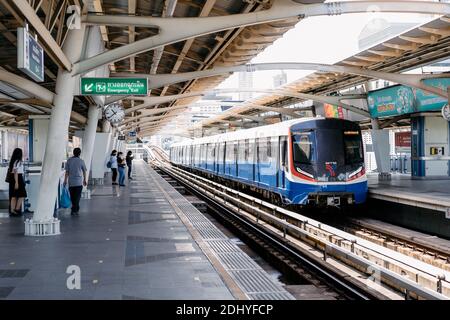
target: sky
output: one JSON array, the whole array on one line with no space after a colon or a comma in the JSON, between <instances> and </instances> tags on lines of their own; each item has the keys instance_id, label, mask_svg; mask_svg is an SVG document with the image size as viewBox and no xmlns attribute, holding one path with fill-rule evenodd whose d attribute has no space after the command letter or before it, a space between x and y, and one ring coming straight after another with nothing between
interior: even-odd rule
<instances>
[{"instance_id":1,"label":"sky","mask_svg":"<svg viewBox=\"0 0 450 320\"><path fill-rule=\"evenodd\" d=\"M358 46L358 39L362 30L366 27L377 29L380 17L388 22L404 22L421 24L438 17L437 16L414 14L394 14L370 12L372 13L350 14L335 16L312 17L302 20L292 29L287 32L252 60L251 63L286 62L301 62L334 64L361 51ZM273 76L281 72L277 71L267 71L255 72L253 87L263 89L273 89ZM288 83L299 79L314 71L305 71L285 70ZM238 73L235 73L216 88L238 88ZM235 100L239 99L239 94L231 94ZM254 97L264 94L262 93L255 93Z\"/></svg>"},{"instance_id":2,"label":"sky","mask_svg":"<svg viewBox=\"0 0 450 320\"><path fill-rule=\"evenodd\" d=\"M296 62L327 63L332 64L351 56L360 51L358 47L358 38L365 25L372 29L377 27L377 19L381 17L390 22L406 22L423 23L432 19L431 15L400 14L370 13L352 14L336 16L313 17L302 20L292 29L285 33L283 37L277 40L251 61L251 63L280 62ZM255 73L253 87L258 88L273 88L273 76L281 71L264 71ZM220 84L217 88L238 88L238 73L236 73ZM286 70L288 83L303 77L312 71L302 71Z\"/></svg>"}]
</instances>

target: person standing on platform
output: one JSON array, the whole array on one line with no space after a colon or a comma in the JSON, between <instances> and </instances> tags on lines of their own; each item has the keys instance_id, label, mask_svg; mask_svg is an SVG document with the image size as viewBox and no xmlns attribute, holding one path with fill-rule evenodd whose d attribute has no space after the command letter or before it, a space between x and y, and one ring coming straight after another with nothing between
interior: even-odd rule
<instances>
[{"instance_id":1,"label":"person standing on platform","mask_svg":"<svg viewBox=\"0 0 450 320\"><path fill-rule=\"evenodd\" d=\"M126 157L126 163L128 167L128 179L131 180L132 180L132 166L133 156L131 151L128 151Z\"/></svg>"},{"instance_id":2,"label":"person standing on platform","mask_svg":"<svg viewBox=\"0 0 450 320\"><path fill-rule=\"evenodd\" d=\"M86 171L87 171L85 163L80 157L81 153L81 149L76 147L73 151L73 157L69 158L66 163L65 169L65 173L64 186L69 185L69 189L72 205L71 215L78 215L79 209L79 204L81 197L83 186L87 186L87 176Z\"/></svg>"},{"instance_id":3,"label":"person standing on platform","mask_svg":"<svg viewBox=\"0 0 450 320\"><path fill-rule=\"evenodd\" d=\"M126 162L123 156L123 152L119 152L117 156L118 169L119 175L119 186L125 186L125 170Z\"/></svg>"},{"instance_id":4,"label":"person standing on platform","mask_svg":"<svg viewBox=\"0 0 450 320\"><path fill-rule=\"evenodd\" d=\"M10 216L22 216L22 206L23 200L27 197L27 193L25 187L24 176L24 168L22 159L23 155L22 149L16 148L13 152L9 165L8 172L9 191L10 207Z\"/></svg>"},{"instance_id":5,"label":"person standing on platform","mask_svg":"<svg viewBox=\"0 0 450 320\"><path fill-rule=\"evenodd\" d=\"M117 185L118 183L116 182L117 178L118 169L117 152L118 151L114 150L111 152L110 159L110 166L112 173L112 185Z\"/></svg>"}]
</instances>

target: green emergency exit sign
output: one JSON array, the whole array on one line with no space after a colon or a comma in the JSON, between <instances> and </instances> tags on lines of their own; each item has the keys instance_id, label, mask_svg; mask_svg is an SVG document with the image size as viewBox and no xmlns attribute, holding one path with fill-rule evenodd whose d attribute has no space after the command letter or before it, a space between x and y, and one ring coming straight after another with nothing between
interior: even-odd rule
<instances>
[{"instance_id":1,"label":"green emergency exit sign","mask_svg":"<svg viewBox=\"0 0 450 320\"><path fill-rule=\"evenodd\" d=\"M147 78L81 78L80 82L81 94L84 95L147 95L148 91L148 83Z\"/></svg>"}]
</instances>

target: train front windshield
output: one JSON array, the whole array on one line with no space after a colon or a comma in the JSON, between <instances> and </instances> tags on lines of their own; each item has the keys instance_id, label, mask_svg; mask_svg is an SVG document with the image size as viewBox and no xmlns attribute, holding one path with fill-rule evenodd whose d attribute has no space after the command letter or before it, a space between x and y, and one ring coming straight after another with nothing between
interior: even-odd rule
<instances>
[{"instance_id":1,"label":"train front windshield","mask_svg":"<svg viewBox=\"0 0 450 320\"><path fill-rule=\"evenodd\" d=\"M364 161L361 134L359 130L332 129L319 128L304 132L297 131L292 133L293 153L293 161L297 172L320 181L344 181L348 179L348 174L363 165Z\"/></svg>"},{"instance_id":2,"label":"train front windshield","mask_svg":"<svg viewBox=\"0 0 450 320\"><path fill-rule=\"evenodd\" d=\"M361 135L359 131L344 131L343 141L344 140L345 163L349 165L364 163L362 142Z\"/></svg>"}]
</instances>

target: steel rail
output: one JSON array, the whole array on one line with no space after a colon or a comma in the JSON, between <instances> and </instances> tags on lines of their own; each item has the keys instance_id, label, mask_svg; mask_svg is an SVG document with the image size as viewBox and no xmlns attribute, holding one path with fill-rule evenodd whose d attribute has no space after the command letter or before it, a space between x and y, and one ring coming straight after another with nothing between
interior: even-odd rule
<instances>
[{"instance_id":1,"label":"steel rail","mask_svg":"<svg viewBox=\"0 0 450 320\"><path fill-rule=\"evenodd\" d=\"M327 241L317 236L312 236L311 233L291 224L285 220L276 217L259 209L254 208L254 204L262 200L254 199L251 205L241 201L241 205L248 208L249 211L258 212L258 219L264 218L276 224L284 230L284 236L286 236L286 230L290 230L300 234L304 237L312 238L325 246L324 255L328 251L336 253L338 257L348 259L363 265L365 269L370 268L376 268L381 274L400 287L417 294L422 297L429 299L449 299L445 296L428 288L423 287L412 281L374 263L362 258L356 254L332 243L327 243ZM207 189L209 188L212 194L224 197L229 201L240 201L235 198L226 193L218 191L214 188L218 187L223 189L227 188L200 177L196 176L190 180L192 185L199 185ZM353 246L358 245L363 248L358 242L366 241L350 235L351 240L340 237L345 232L339 231L336 235L341 238L341 242L347 242ZM427 270L422 270L413 265L404 263L407 267L411 267L422 273L432 276L434 275ZM177 178L191 174L183 170L176 168L175 171ZM228 192L242 196L246 198L252 198L252 197L228 188ZM439 273L436 277L438 283L442 283L445 278ZM311 219L307 219L302 221L304 225L308 224L311 225ZM198 181L202 179L206 180L214 186L209 186L203 182ZM319 229L324 230L324 225L319 223ZM277 208L277 210L286 211L285 209ZM391 262L392 258L385 255ZM374 250L371 248L364 248L370 250ZM414 261L416 262L420 264L420 261ZM434 268L435 271L439 268ZM192 183L194 179L195 183Z\"/></svg>"},{"instance_id":2,"label":"steel rail","mask_svg":"<svg viewBox=\"0 0 450 320\"><path fill-rule=\"evenodd\" d=\"M426 299L448 299L448 297L428 288L424 287L413 281L386 268L380 266L371 261L356 254L354 249L365 250L369 250L372 255L384 256L387 262L401 264L400 268L411 268L426 276L436 279L436 288L442 292L442 282L449 278L444 270L426 264L389 249L384 248L365 240L296 213L279 207L222 185L176 167L170 165L166 159L160 160L155 157L154 161L168 170L178 179L183 179L196 188L204 188L202 192L210 192L213 198L221 197L225 205L228 201L237 205L238 212L245 206L249 214L256 215L256 222L263 218L283 230L283 238L289 232L304 238L312 239L324 247L324 260L327 253L331 253L340 260L348 260L360 266L366 271L376 269L383 278L384 282L390 282L408 292L412 292ZM291 219L301 223L302 229L286 220ZM318 236L318 231L329 232L327 236ZM255 203L269 211L270 213L255 207ZM316 231L315 234L306 230L312 227ZM284 215L284 219L276 217L276 213ZM346 249L343 242L350 246L351 250ZM148 153L150 148L144 146ZM339 245L330 241L334 239ZM252 202L247 204L243 199ZM418 273L416 273L416 281L418 281Z\"/></svg>"},{"instance_id":3,"label":"steel rail","mask_svg":"<svg viewBox=\"0 0 450 320\"><path fill-rule=\"evenodd\" d=\"M257 235L286 252L297 259L323 277L330 281L341 290L345 291L346 295L350 295L351 297L363 300L379 299L379 296L362 289L351 282L345 281L317 263L301 254L291 246L285 242L280 241L278 238L272 235L259 225L257 225L245 218L236 214L231 210L219 202L207 197L186 180L177 176L175 179L182 180L183 186L196 195L206 200L211 203L229 216L236 220L246 228L250 230ZM168 173L165 168L161 168L164 172Z\"/></svg>"}]
</instances>

